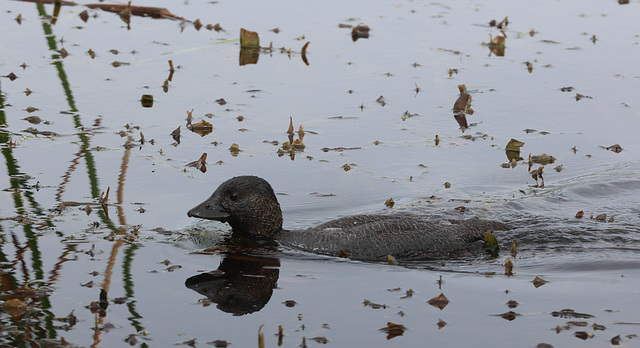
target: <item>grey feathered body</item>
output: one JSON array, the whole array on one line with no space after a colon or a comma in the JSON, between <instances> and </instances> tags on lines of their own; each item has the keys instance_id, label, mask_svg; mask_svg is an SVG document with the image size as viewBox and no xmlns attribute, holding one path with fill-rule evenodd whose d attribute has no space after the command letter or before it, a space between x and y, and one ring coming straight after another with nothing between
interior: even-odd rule
<instances>
[{"instance_id":1,"label":"grey feathered body","mask_svg":"<svg viewBox=\"0 0 640 348\"><path fill-rule=\"evenodd\" d=\"M309 252L332 256L345 255L351 259L367 261L382 261L387 260L387 255L404 260L437 258L453 254L468 249L471 242L483 239L487 230L505 230L509 228L500 222L483 220L472 220L452 221L448 223L436 223L408 217L368 215L357 215L334 220L320 225L316 227L303 230L282 230L277 235L277 239L284 245Z\"/></svg>"}]
</instances>

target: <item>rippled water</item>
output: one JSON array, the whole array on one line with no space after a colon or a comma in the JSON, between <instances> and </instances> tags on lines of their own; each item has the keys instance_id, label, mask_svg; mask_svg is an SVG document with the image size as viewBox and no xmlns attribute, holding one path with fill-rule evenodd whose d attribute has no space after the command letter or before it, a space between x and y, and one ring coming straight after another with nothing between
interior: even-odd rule
<instances>
[{"instance_id":1,"label":"rippled water","mask_svg":"<svg viewBox=\"0 0 640 348\"><path fill-rule=\"evenodd\" d=\"M333 346L509 346L604 346L618 335L627 347L637 342L640 232L640 145L634 130L638 124L637 88L640 33L636 27L640 4L594 1L467 1L439 3L415 1L375 2L354 1L266 2L240 1L196 2L155 1L144 5L164 7L189 21L132 17L128 25L113 13L89 8L87 22L80 19L84 6L63 6L53 21L54 5L17 1L5 2L0 18L0 149L5 170L0 176L1 344L7 346L37 346L64 341L81 346L167 346L195 339L196 346L223 339L235 347L257 346L258 332L265 333L266 346L276 346L278 326L282 326L284 347L319 346L325 337ZM455 260L433 260L394 266L323 257L230 238L228 225L190 220L185 212L206 198L223 180L243 174L259 175L272 183L282 206L286 228L308 227L337 217L360 213L409 214L433 220L481 217L508 222L514 229L496 234L502 252L495 259L478 250ZM260 55L257 63L239 66L239 28L258 31L262 45L277 48ZM305 151L279 156L290 119L305 130ZM468 128L462 129L451 113L462 83L470 92L474 114L467 116ZM544 187L537 187L526 158L547 153L557 159L544 167ZM490 36L504 35L488 22L508 17L504 53L486 46ZM513 138L525 143L516 166L507 168L506 144ZM213 125L212 133L200 134L187 129L186 114L193 109L193 123L205 120ZM338 24L369 25L371 37L353 42L349 29ZM587 318L560 318L551 314L566 308L595 316ZM390 337L381 330L389 322L404 325L403 336ZM442 292L451 302L442 310L426 303ZM186 165L207 154L207 172ZM503 276L505 258L513 259L515 276ZM198 17L203 25L220 23L221 31L193 28ZM154 95L153 108L141 107L142 94ZM106 291L108 307L100 310L100 289ZM511 310L519 314L511 322L499 316ZM512 240L517 239L517 257L508 255ZM537 288L531 283L537 275L548 282ZM228 149L236 143L241 151L235 157ZM180 126L179 144L170 134ZM396 203L392 209L383 204L390 196ZM619 154L604 148L620 144ZM510 299L520 304L512 310L506 304ZM38 115L39 125L24 119ZM301 48L310 41L304 61ZM99 202L109 190L108 205ZM365 300L385 306L364 306ZM169 59L177 69L170 75ZM594 219L606 212L605 222Z\"/></svg>"}]
</instances>

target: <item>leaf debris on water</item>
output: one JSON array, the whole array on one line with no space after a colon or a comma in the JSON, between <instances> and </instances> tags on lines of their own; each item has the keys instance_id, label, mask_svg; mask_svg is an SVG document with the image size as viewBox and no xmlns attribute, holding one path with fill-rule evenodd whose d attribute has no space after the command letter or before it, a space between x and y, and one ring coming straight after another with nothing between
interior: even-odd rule
<instances>
[{"instance_id":1,"label":"leaf debris on water","mask_svg":"<svg viewBox=\"0 0 640 348\"><path fill-rule=\"evenodd\" d=\"M388 207L392 208L393 207L395 203L393 199L394 198L389 198L389 199L385 201L385 205Z\"/></svg>"},{"instance_id":2,"label":"leaf debris on water","mask_svg":"<svg viewBox=\"0 0 640 348\"><path fill-rule=\"evenodd\" d=\"M402 336L404 332L406 329L404 325L392 323L393 322L388 322L386 327L384 327L378 330L385 332L386 334L387 332L387 340L389 340L393 338L398 336Z\"/></svg>"},{"instance_id":3,"label":"leaf debris on water","mask_svg":"<svg viewBox=\"0 0 640 348\"><path fill-rule=\"evenodd\" d=\"M619 144L615 144L608 147L603 147L607 150L611 151L615 153L619 153L622 152L623 149L622 148Z\"/></svg>"},{"instance_id":4,"label":"leaf debris on water","mask_svg":"<svg viewBox=\"0 0 640 348\"><path fill-rule=\"evenodd\" d=\"M372 302L364 298L363 303L365 307L370 307L374 309L386 309L386 304L380 304Z\"/></svg>"},{"instance_id":5,"label":"leaf debris on water","mask_svg":"<svg viewBox=\"0 0 640 348\"><path fill-rule=\"evenodd\" d=\"M572 318L587 319L592 318L595 316L594 315L583 313L576 312L572 309L563 309L559 311L555 311L551 312L552 317L568 318Z\"/></svg>"},{"instance_id":6,"label":"leaf debris on water","mask_svg":"<svg viewBox=\"0 0 640 348\"><path fill-rule=\"evenodd\" d=\"M548 282L538 276L536 276L532 282L533 282L534 287L538 288L543 285L547 283Z\"/></svg>"},{"instance_id":7,"label":"leaf debris on water","mask_svg":"<svg viewBox=\"0 0 640 348\"><path fill-rule=\"evenodd\" d=\"M191 167L194 167L204 173L207 171L206 165L207 153L203 153L199 159L195 161L189 163L185 166Z\"/></svg>"},{"instance_id":8,"label":"leaf debris on water","mask_svg":"<svg viewBox=\"0 0 640 348\"><path fill-rule=\"evenodd\" d=\"M442 293L441 294L427 301L427 303L433 306L442 310L448 305L449 301L447 297Z\"/></svg>"}]
</instances>

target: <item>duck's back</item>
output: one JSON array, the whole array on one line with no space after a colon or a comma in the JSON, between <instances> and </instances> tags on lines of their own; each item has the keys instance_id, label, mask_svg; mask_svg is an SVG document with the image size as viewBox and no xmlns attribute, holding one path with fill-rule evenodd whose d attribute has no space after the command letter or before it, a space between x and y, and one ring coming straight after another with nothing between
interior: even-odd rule
<instances>
[{"instance_id":1,"label":"duck's back","mask_svg":"<svg viewBox=\"0 0 640 348\"><path fill-rule=\"evenodd\" d=\"M284 230L279 234L278 239L283 244L310 252L334 256L345 255L352 259L370 261L384 261L390 255L398 259L409 260L437 258L447 256L467 249L472 242L483 238L487 230L501 230L509 228L500 222L481 220L469 220L455 221L444 224L431 222L409 217L366 215L357 215L331 221L310 229L302 230Z\"/></svg>"}]
</instances>

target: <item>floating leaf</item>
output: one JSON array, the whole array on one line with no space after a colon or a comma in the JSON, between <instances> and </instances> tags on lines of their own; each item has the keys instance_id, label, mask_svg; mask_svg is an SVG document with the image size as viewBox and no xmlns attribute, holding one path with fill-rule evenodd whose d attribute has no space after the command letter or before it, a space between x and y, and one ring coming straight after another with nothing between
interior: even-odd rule
<instances>
[{"instance_id":1,"label":"floating leaf","mask_svg":"<svg viewBox=\"0 0 640 348\"><path fill-rule=\"evenodd\" d=\"M576 312L574 310L570 309L565 309L558 311L554 311L550 314L555 317L566 318L572 318L587 319L592 318L595 316L589 314Z\"/></svg>"},{"instance_id":2,"label":"floating leaf","mask_svg":"<svg viewBox=\"0 0 640 348\"><path fill-rule=\"evenodd\" d=\"M199 18L197 19L193 22L194 28L198 31L202 28L202 24Z\"/></svg>"},{"instance_id":3,"label":"floating leaf","mask_svg":"<svg viewBox=\"0 0 640 348\"><path fill-rule=\"evenodd\" d=\"M370 28L366 25L361 23L361 24L356 25L358 26L352 28L352 39L355 43L358 39L362 38L364 39L369 38L369 34Z\"/></svg>"},{"instance_id":4,"label":"floating leaf","mask_svg":"<svg viewBox=\"0 0 640 348\"><path fill-rule=\"evenodd\" d=\"M521 148L525 143L518 140L512 138L508 143L506 146L506 150L509 150L519 152Z\"/></svg>"},{"instance_id":5,"label":"floating leaf","mask_svg":"<svg viewBox=\"0 0 640 348\"><path fill-rule=\"evenodd\" d=\"M58 51L60 54L60 55L63 59L66 58L69 54L67 50L64 47L62 48Z\"/></svg>"},{"instance_id":6,"label":"floating leaf","mask_svg":"<svg viewBox=\"0 0 640 348\"><path fill-rule=\"evenodd\" d=\"M582 218L584 216L584 212L585 211L581 210L577 212L575 217L578 218Z\"/></svg>"},{"instance_id":7,"label":"floating leaf","mask_svg":"<svg viewBox=\"0 0 640 348\"><path fill-rule=\"evenodd\" d=\"M26 311L26 307L25 303L21 300L16 298L13 298L8 300L2 304L2 310L6 313L10 315L15 318L18 317L22 316Z\"/></svg>"},{"instance_id":8,"label":"floating leaf","mask_svg":"<svg viewBox=\"0 0 640 348\"><path fill-rule=\"evenodd\" d=\"M530 160L531 162L539 164L544 165L550 164L555 162L556 158L545 153L541 154L543 155L536 155L530 156Z\"/></svg>"},{"instance_id":9,"label":"floating leaf","mask_svg":"<svg viewBox=\"0 0 640 348\"><path fill-rule=\"evenodd\" d=\"M437 323L438 329L441 329L447 325L447 323L441 319L439 318Z\"/></svg>"},{"instance_id":10,"label":"floating leaf","mask_svg":"<svg viewBox=\"0 0 640 348\"><path fill-rule=\"evenodd\" d=\"M88 19L89 15L88 16L88 12L89 11L86 10L82 11L79 15L82 21L86 23Z\"/></svg>"},{"instance_id":11,"label":"floating leaf","mask_svg":"<svg viewBox=\"0 0 640 348\"><path fill-rule=\"evenodd\" d=\"M260 47L260 42L258 33L241 28L240 31L240 46L243 48L255 48Z\"/></svg>"},{"instance_id":12,"label":"floating leaf","mask_svg":"<svg viewBox=\"0 0 640 348\"><path fill-rule=\"evenodd\" d=\"M203 173L205 173L207 169L206 166L207 153L203 153L200 158L196 161L190 162L185 166L194 167L199 170Z\"/></svg>"},{"instance_id":13,"label":"floating leaf","mask_svg":"<svg viewBox=\"0 0 640 348\"><path fill-rule=\"evenodd\" d=\"M621 339L620 335L618 335L614 337L610 340L612 345L620 345Z\"/></svg>"},{"instance_id":14,"label":"floating leaf","mask_svg":"<svg viewBox=\"0 0 640 348\"><path fill-rule=\"evenodd\" d=\"M606 221L606 215L607 217L606 213L603 213L598 215L594 218L598 221Z\"/></svg>"},{"instance_id":15,"label":"floating leaf","mask_svg":"<svg viewBox=\"0 0 640 348\"><path fill-rule=\"evenodd\" d=\"M441 294L427 301L429 304L442 310L448 305L449 301L443 293L441 293Z\"/></svg>"},{"instance_id":16,"label":"floating leaf","mask_svg":"<svg viewBox=\"0 0 640 348\"><path fill-rule=\"evenodd\" d=\"M25 120L29 122L30 123L34 124L38 124L42 122L41 118L37 116L30 116L22 119Z\"/></svg>"},{"instance_id":17,"label":"floating leaf","mask_svg":"<svg viewBox=\"0 0 640 348\"><path fill-rule=\"evenodd\" d=\"M352 169L351 168L351 166L349 164L344 164L342 167L346 173L347 172Z\"/></svg>"},{"instance_id":18,"label":"floating leaf","mask_svg":"<svg viewBox=\"0 0 640 348\"><path fill-rule=\"evenodd\" d=\"M585 98L588 99L594 99L590 96L583 95L579 93L577 93L575 97L576 101L578 101Z\"/></svg>"},{"instance_id":19,"label":"floating leaf","mask_svg":"<svg viewBox=\"0 0 640 348\"><path fill-rule=\"evenodd\" d=\"M533 281L533 283L534 287L538 288L543 285L546 284L547 281L537 276L536 276Z\"/></svg>"},{"instance_id":20,"label":"floating leaf","mask_svg":"<svg viewBox=\"0 0 640 348\"><path fill-rule=\"evenodd\" d=\"M389 198L389 199L385 201L385 205L388 207L392 208L393 207L395 203L393 199L391 198Z\"/></svg>"},{"instance_id":21,"label":"floating leaf","mask_svg":"<svg viewBox=\"0 0 640 348\"><path fill-rule=\"evenodd\" d=\"M515 258L517 253L516 246L516 239L513 239L511 249L511 256Z\"/></svg>"},{"instance_id":22,"label":"floating leaf","mask_svg":"<svg viewBox=\"0 0 640 348\"><path fill-rule=\"evenodd\" d=\"M229 150L232 156L235 157L239 154L240 150L239 145L235 143L234 143L230 146Z\"/></svg>"},{"instance_id":23,"label":"floating leaf","mask_svg":"<svg viewBox=\"0 0 640 348\"><path fill-rule=\"evenodd\" d=\"M511 308L515 308L520 304L517 301L513 300L509 300L507 303L508 307Z\"/></svg>"},{"instance_id":24,"label":"floating leaf","mask_svg":"<svg viewBox=\"0 0 640 348\"><path fill-rule=\"evenodd\" d=\"M179 144L180 144L180 139L181 129L180 131L181 126L180 126L174 130L170 133L174 140Z\"/></svg>"},{"instance_id":25,"label":"floating leaf","mask_svg":"<svg viewBox=\"0 0 640 348\"><path fill-rule=\"evenodd\" d=\"M507 258L505 261L505 275L510 276L514 275L513 274L513 264L510 258Z\"/></svg>"},{"instance_id":26,"label":"floating leaf","mask_svg":"<svg viewBox=\"0 0 640 348\"><path fill-rule=\"evenodd\" d=\"M380 304L372 302L366 299L363 302L364 306L367 307L367 306L372 308L375 309L386 309L386 305L384 304Z\"/></svg>"},{"instance_id":27,"label":"floating leaf","mask_svg":"<svg viewBox=\"0 0 640 348\"><path fill-rule=\"evenodd\" d=\"M203 136L210 134L213 130L213 128L212 124L204 120L203 120L191 125L189 128L191 131L200 135Z\"/></svg>"},{"instance_id":28,"label":"floating leaf","mask_svg":"<svg viewBox=\"0 0 640 348\"><path fill-rule=\"evenodd\" d=\"M393 338L398 336L402 336L404 332L406 329L403 325L390 322L388 322L386 327L379 329L379 330L387 333L387 340L389 340Z\"/></svg>"},{"instance_id":29,"label":"floating leaf","mask_svg":"<svg viewBox=\"0 0 640 348\"><path fill-rule=\"evenodd\" d=\"M149 108L151 108L153 105L154 99L153 95L147 94L143 94L140 100L142 107Z\"/></svg>"},{"instance_id":30,"label":"floating leaf","mask_svg":"<svg viewBox=\"0 0 640 348\"><path fill-rule=\"evenodd\" d=\"M297 304L296 301L292 300L287 300L282 303L285 304L286 307L290 307L291 308L295 306Z\"/></svg>"},{"instance_id":31,"label":"floating leaf","mask_svg":"<svg viewBox=\"0 0 640 348\"><path fill-rule=\"evenodd\" d=\"M574 336L583 340L584 340L595 337L594 336L594 334L590 332L589 333L584 331L579 331L575 332Z\"/></svg>"},{"instance_id":32,"label":"floating leaf","mask_svg":"<svg viewBox=\"0 0 640 348\"><path fill-rule=\"evenodd\" d=\"M314 337L312 338L309 339L311 340L321 344L327 344L329 340L325 337Z\"/></svg>"},{"instance_id":33,"label":"floating leaf","mask_svg":"<svg viewBox=\"0 0 640 348\"><path fill-rule=\"evenodd\" d=\"M515 320L517 316L520 316L520 314L512 311L509 311L498 315L502 318L506 320L511 321Z\"/></svg>"},{"instance_id":34,"label":"floating leaf","mask_svg":"<svg viewBox=\"0 0 640 348\"><path fill-rule=\"evenodd\" d=\"M605 149L616 153L620 153L623 150L619 144L615 144L608 147L605 147Z\"/></svg>"}]
</instances>

